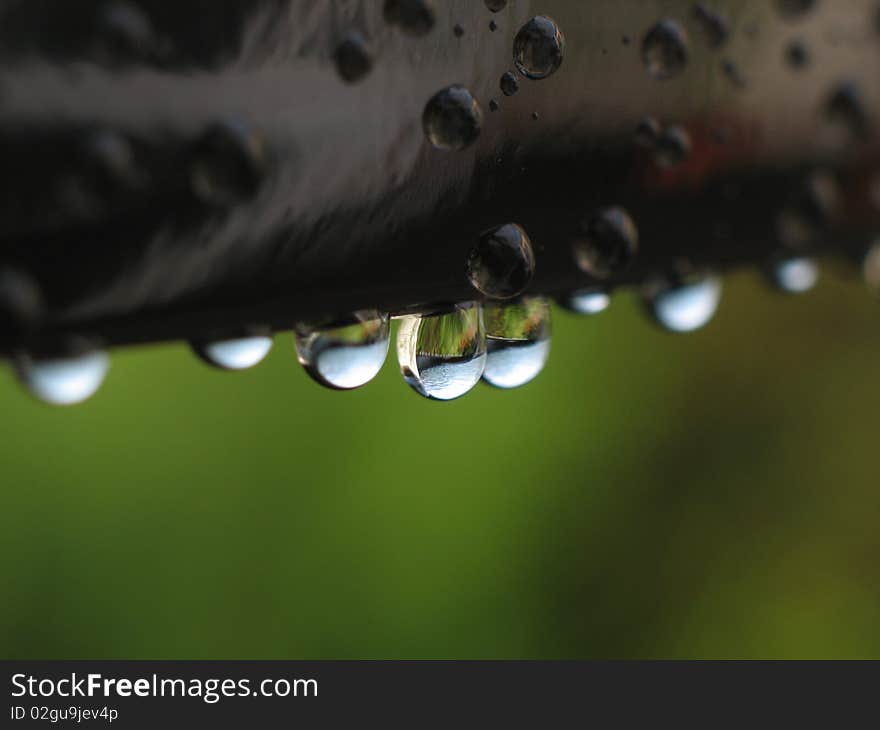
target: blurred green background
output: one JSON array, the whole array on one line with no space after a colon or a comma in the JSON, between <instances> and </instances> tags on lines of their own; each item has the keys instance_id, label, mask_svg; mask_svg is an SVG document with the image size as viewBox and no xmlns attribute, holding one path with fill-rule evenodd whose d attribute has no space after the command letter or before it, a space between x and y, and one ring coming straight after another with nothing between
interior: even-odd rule
<instances>
[{"instance_id":1,"label":"blurred green background","mask_svg":"<svg viewBox=\"0 0 880 730\"><path fill-rule=\"evenodd\" d=\"M620 294L607 314L584 320L556 309L554 351L544 375L521 391L501 392L482 387L451 405L421 400L402 383L392 355L376 382L356 393L320 389L298 368L289 336L280 336L267 362L247 374L210 371L180 345L117 352L105 388L88 404L61 411L30 400L7 371L0 382L3 506L0 512L0 654L6 658L879 657L880 447L880 307L855 280L828 271L817 290L803 298L777 295L750 273L730 277L717 320L697 335L668 335L650 326L634 297Z\"/></svg>"}]
</instances>

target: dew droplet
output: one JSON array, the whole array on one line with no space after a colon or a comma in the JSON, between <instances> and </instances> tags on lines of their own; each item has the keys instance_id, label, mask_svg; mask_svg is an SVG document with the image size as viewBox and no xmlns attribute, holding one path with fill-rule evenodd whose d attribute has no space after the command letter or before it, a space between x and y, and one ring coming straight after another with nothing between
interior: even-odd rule
<instances>
[{"instance_id":1,"label":"dew droplet","mask_svg":"<svg viewBox=\"0 0 880 730\"><path fill-rule=\"evenodd\" d=\"M209 365L223 370L236 371L252 368L264 360L272 348L273 342L271 335L254 333L246 336L208 341L192 341L190 345L196 355Z\"/></svg>"},{"instance_id":2,"label":"dew droplet","mask_svg":"<svg viewBox=\"0 0 880 730\"><path fill-rule=\"evenodd\" d=\"M679 333L690 332L705 326L713 317L719 305L722 288L720 279L712 275L696 275L684 276L676 275L668 279L651 282L646 288L644 294L646 303L655 320L666 330Z\"/></svg>"},{"instance_id":3,"label":"dew droplet","mask_svg":"<svg viewBox=\"0 0 880 730\"><path fill-rule=\"evenodd\" d=\"M505 96L513 96L519 91L519 82L514 73L508 71L501 76L499 84L501 90Z\"/></svg>"},{"instance_id":4,"label":"dew droplet","mask_svg":"<svg viewBox=\"0 0 880 730\"><path fill-rule=\"evenodd\" d=\"M426 35L433 29L436 14L432 3L428 0L386 0L383 11L384 18L386 22L399 28L403 33L415 37L421 37Z\"/></svg>"},{"instance_id":5,"label":"dew droplet","mask_svg":"<svg viewBox=\"0 0 880 730\"><path fill-rule=\"evenodd\" d=\"M489 24L490 33L491 32L495 32L498 28L498 24L493 20L491 20Z\"/></svg>"},{"instance_id":6,"label":"dew droplet","mask_svg":"<svg viewBox=\"0 0 880 730\"><path fill-rule=\"evenodd\" d=\"M532 280L535 268L535 259L530 239L521 226L511 223L489 230L483 234L469 252L466 265L466 273L472 285L476 290L490 298L503 299L515 297L522 293Z\"/></svg>"},{"instance_id":7,"label":"dew droplet","mask_svg":"<svg viewBox=\"0 0 880 730\"><path fill-rule=\"evenodd\" d=\"M794 20L799 19L805 15L814 8L817 0L776 0L775 4L780 15L787 20Z\"/></svg>"},{"instance_id":8,"label":"dew droplet","mask_svg":"<svg viewBox=\"0 0 880 730\"><path fill-rule=\"evenodd\" d=\"M15 370L19 379L32 395L43 402L53 405L70 405L82 402L95 394L103 382L109 369L109 358L106 352L95 349L83 342L70 343L64 354L48 356L38 356L23 352L17 353L14 357Z\"/></svg>"},{"instance_id":9,"label":"dew droplet","mask_svg":"<svg viewBox=\"0 0 880 730\"><path fill-rule=\"evenodd\" d=\"M799 40L793 40L786 46L785 53L785 59L788 65L792 68L798 70L805 68L809 62L809 52L805 43Z\"/></svg>"},{"instance_id":10,"label":"dew droplet","mask_svg":"<svg viewBox=\"0 0 880 730\"><path fill-rule=\"evenodd\" d=\"M0 339L19 339L36 328L44 317L45 305L41 290L34 280L23 272L13 269L1 269L0 274Z\"/></svg>"},{"instance_id":11,"label":"dew droplet","mask_svg":"<svg viewBox=\"0 0 880 730\"><path fill-rule=\"evenodd\" d=\"M576 263L581 270L597 278L604 278L627 267L638 251L638 229L629 214L622 207L611 207L601 211L582 226L582 234L574 243L574 252Z\"/></svg>"},{"instance_id":12,"label":"dew droplet","mask_svg":"<svg viewBox=\"0 0 880 730\"><path fill-rule=\"evenodd\" d=\"M654 118L649 116L641 119L636 127L634 135L636 143L641 146L648 148L654 148L657 143L662 132L662 128L659 122Z\"/></svg>"},{"instance_id":13,"label":"dew droplet","mask_svg":"<svg viewBox=\"0 0 880 730\"><path fill-rule=\"evenodd\" d=\"M665 168L672 168L686 161L690 155L692 148L692 143L689 133L681 126L670 126L665 129L658 138L655 145L654 159L658 166Z\"/></svg>"},{"instance_id":14,"label":"dew droplet","mask_svg":"<svg viewBox=\"0 0 880 730\"><path fill-rule=\"evenodd\" d=\"M505 389L517 388L533 380L543 369L549 356L551 329L551 309L548 301L541 297L532 297L510 304L487 304L484 308L484 318L487 341L487 353L485 367L482 377L485 382L495 387Z\"/></svg>"},{"instance_id":15,"label":"dew droplet","mask_svg":"<svg viewBox=\"0 0 880 730\"><path fill-rule=\"evenodd\" d=\"M465 31L463 27L459 24L456 24L453 28L453 32L456 37L460 38L464 35Z\"/></svg>"},{"instance_id":16,"label":"dew droplet","mask_svg":"<svg viewBox=\"0 0 880 730\"><path fill-rule=\"evenodd\" d=\"M576 290L559 297L556 301L565 309L576 314L590 316L604 312L610 306L611 300L609 292L602 288L591 287Z\"/></svg>"},{"instance_id":17,"label":"dew droplet","mask_svg":"<svg viewBox=\"0 0 880 730\"><path fill-rule=\"evenodd\" d=\"M531 116L534 121L538 121L540 117L538 112L536 111L534 112L532 112Z\"/></svg>"},{"instance_id":18,"label":"dew droplet","mask_svg":"<svg viewBox=\"0 0 880 730\"><path fill-rule=\"evenodd\" d=\"M473 144L479 136L481 130L483 115L480 106L468 89L458 85L453 85L440 91L429 100L425 108L422 120L424 133L431 144L439 150L461 150Z\"/></svg>"},{"instance_id":19,"label":"dew droplet","mask_svg":"<svg viewBox=\"0 0 880 730\"><path fill-rule=\"evenodd\" d=\"M517 68L523 76L535 80L547 78L559 68L563 60L565 49L565 39L561 30L554 20L546 16L535 16L519 29L514 41L514 61Z\"/></svg>"},{"instance_id":20,"label":"dew droplet","mask_svg":"<svg viewBox=\"0 0 880 730\"><path fill-rule=\"evenodd\" d=\"M826 102L826 113L830 122L844 130L850 138L858 138L864 136L868 126L868 117L858 88L853 82L843 82L833 89Z\"/></svg>"},{"instance_id":21,"label":"dew droplet","mask_svg":"<svg viewBox=\"0 0 880 730\"><path fill-rule=\"evenodd\" d=\"M507 0L484 0L486 6L491 12L495 13L499 12L504 9L507 5Z\"/></svg>"},{"instance_id":22,"label":"dew droplet","mask_svg":"<svg viewBox=\"0 0 880 730\"><path fill-rule=\"evenodd\" d=\"M316 328L300 324L296 329L295 344L299 362L316 382L332 389L347 390L360 387L371 381L379 372L386 359L390 340L390 328L389 317L374 311L363 311L354 314L355 322L332 327Z\"/></svg>"},{"instance_id":23,"label":"dew droplet","mask_svg":"<svg viewBox=\"0 0 880 730\"><path fill-rule=\"evenodd\" d=\"M686 66L689 58L687 33L676 21L669 19L659 21L649 30L643 39L641 53L643 62L650 75L658 79L668 79L680 74Z\"/></svg>"},{"instance_id":24,"label":"dew droplet","mask_svg":"<svg viewBox=\"0 0 880 730\"><path fill-rule=\"evenodd\" d=\"M262 181L266 165L266 149L262 137L241 122L227 121L211 125L196 144L191 170L191 180L193 191L206 204L225 206L246 200L255 195Z\"/></svg>"},{"instance_id":25,"label":"dew droplet","mask_svg":"<svg viewBox=\"0 0 880 730\"><path fill-rule=\"evenodd\" d=\"M493 98L494 99L490 99L489 106L489 110L492 112L498 111L500 107L497 101Z\"/></svg>"},{"instance_id":26,"label":"dew droplet","mask_svg":"<svg viewBox=\"0 0 880 730\"><path fill-rule=\"evenodd\" d=\"M770 271L771 280L777 289L782 292L791 294L804 293L815 287L819 277L819 267L813 259L804 257L792 257L779 260L773 264Z\"/></svg>"},{"instance_id":27,"label":"dew droplet","mask_svg":"<svg viewBox=\"0 0 880 730\"><path fill-rule=\"evenodd\" d=\"M355 83L366 77L372 68L372 59L363 36L356 32L350 32L337 47L334 57L338 74L346 83Z\"/></svg>"},{"instance_id":28,"label":"dew droplet","mask_svg":"<svg viewBox=\"0 0 880 730\"><path fill-rule=\"evenodd\" d=\"M405 316L401 321L397 341L397 353L401 372L405 380L416 392L429 399L446 401L458 398L470 391L479 381L483 374L486 362L486 337L481 307L477 305L461 305L449 313Z\"/></svg>"},{"instance_id":29,"label":"dew droplet","mask_svg":"<svg viewBox=\"0 0 880 730\"><path fill-rule=\"evenodd\" d=\"M724 44L728 38L729 32L727 21L720 13L710 8L705 3L697 3L693 9L693 15L700 25L706 37L708 45L712 48L718 48Z\"/></svg>"}]
</instances>

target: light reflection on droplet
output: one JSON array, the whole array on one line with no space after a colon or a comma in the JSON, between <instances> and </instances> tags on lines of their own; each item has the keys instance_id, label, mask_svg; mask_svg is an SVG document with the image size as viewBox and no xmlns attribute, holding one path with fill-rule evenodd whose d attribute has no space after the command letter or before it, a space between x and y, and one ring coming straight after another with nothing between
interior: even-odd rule
<instances>
[{"instance_id":1,"label":"light reflection on droplet","mask_svg":"<svg viewBox=\"0 0 880 730\"><path fill-rule=\"evenodd\" d=\"M37 357L24 353L17 354L14 361L16 372L20 380L33 396L44 402L54 405L70 405L82 402L94 395L103 382L109 369L109 358L106 352L98 350L90 350L67 356Z\"/></svg>"},{"instance_id":2,"label":"light reflection on droplet","mask_svg":"<svg viewBox=\"0 0 880 730\"><path fill-rule=\"evenodd\" d=\"M651 312L658 323L667 330L673 332L690 332L705 326L713 317L717 310L720 300L722 288L721 280L714 276L691 277L678 281L653 284L646 293L646 299Z\"/></svg>"},{"instance_id":3,"label":"light reflection on droplet","mask_svg":"<svg viewBox=\"0 0 880 730\"><path fill-rule=\"evenodd\" d=\"M580 315L595 315L604 311L610 306L611 298L610 293L603 289L599 288L586 288L573 291L565 295L558 298L558 303L567 310Z\"/></svg>"},{"instance_id":4,"label":"light reflection on droplet","mask_svg":"<svg viewBox=\"0 0 880 730\"><path fill-rule=\"evenodd\" d=\"M273 341L270 335L258 335L246 337L226 339L207 342L192 342L191 346L195 353L208 364L221 369L233 371L243 370L256 366L267 356L272 347Z\"/></svg>"},{"instance_id":5,"label":"light reflection on droplet","mask_svg":"<svg viewBox=\"0 0 880 730\"><path fill-rule=\"evenodd\" d=\"M533 380L543 369L549 356L551 328L551 310L549 302L545 298L535 297L506 305L496 304L485 304L484 317L487 339L487 355L483 381L498 388L506 389L517 388Z\"/></svg>"},{"instance_id":6,"label":"light reflection on droplet","mask_svg":"<svg viewBox=\"0 0 880 730\"><path fill-rule=\"evenodd\" d=\"M785 258L775 263L772 268L771 273L772 280L777 289L783 292L793 294L804 293L815 287L819 277L819 269L817 263L812 259L804 257Z\"/></svg>"}]
</instances>

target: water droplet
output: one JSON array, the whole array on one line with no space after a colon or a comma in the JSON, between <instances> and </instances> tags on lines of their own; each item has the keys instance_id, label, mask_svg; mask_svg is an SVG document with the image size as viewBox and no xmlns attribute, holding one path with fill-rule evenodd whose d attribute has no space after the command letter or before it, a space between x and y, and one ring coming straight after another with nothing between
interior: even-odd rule
<instances>
[{"instance_id":1,"label":"water droplet","mask_svg":"<svg viewBox=\"0 0 880 730\"><path fill-rule=\"evenodd\" d=\"M14 365L18 378L33 396L46 403L54 405L70 405L82 402L95 394L103 382L109 369L109 356L104 352L93 348L78 340L76 343L71 343L63 355L37 356L26 353L17 353L14 358Z\"/></svg>"},{"instance_id":2,"label":"water droplet","mask_svg":"<svg viewBox=\"0 0 880 730\"><path fill-rule=\"evenodd\" d=\"M507 4L507 0L484 0L486 6L491 12L495 13L499 12L505 8Z\"/></svg>"},{"instance_id":3,"label":"water droplet","mask_svg":"<svg viewBox=\"0 0 880 730\"><path fill-rule=\"evenodd\" d=\"M823 173L814 173L800 186L784 209L779 214L776 222L779 241L788 248L796 250L801 249L815 242L821 232L826 229L839 207L841 196L838 184L831 175Z\"/></svg>"},{"instance_id":4,"label":"water droplet","mask_svg":"<svg viewBox=\"0 0 880 730\"><path fill-rule=\"evenodd\" d=\"M435 13L433 4L427 0L386 0L383 12L386 23L399 27L401 31L410 36L419 37L427 35L433 27L435 22Z\"/></svg>"},{"instance_id":5,"label":"water droplet","mask_svg":"<svg viewBox=\"0 0 880 730\"><path fill-rule=\"evenodd\" d=\"M513 96L519 91L519 83L514 73L508 71L501 76L499 85L501 90L505 96Z\"/></svg>"},{"instance_id":6,"label":"water droplet","mask_svg":"<svg viewBox=\"0 0 880 730\"><path fill-rule=\"evenodd\" d=\"M266 168L266 152L263 138L240 122L228 121L214 124L207 129L196 145L191 170L191 180L193 191L203 202L213 205L226 206L252 198L259 189Z\"/></svg>"},{"instance_id":7,"label":"water droplet","mask_svg":"<svg viewBox=\"0 0 880 730\"><path fill-rule=\"evenodd\" d=\"M862 263L862 270L865 282L871 291L876 294L880 294L880 239L874 241L865 254Z\"/></svg>"},{"instance_id":8,"label":"water droplet","mask_svg":"<svg viewBox=\"0 0 880 730\"><path fill-rule=\"evenodd\" d=\"M110 64L123 64L151 60L156 50L157 42L149 18L137 7L127 2L114 2L104 9L99 19L99 42L98 55L100 59Z\"/></svg>"},{"instance_id":9,"label":"water droplet","mask_svg":"<svg viewBox=\"0 0 880 730\"><path fill-rule=\"evenodd\" d=\"M230 371L237 371L251 368L263 361L273 346L273 338L267 334L251 334L242 337L208 341L194 341L190 343L193 350L204 362L217 368Z\"/></svg>"},{"instance_id":10,"label":"water droplet","mask_svg":"<svg viewBox=\"0 0 880 730\"><path fill-rule=\"evenodd\" d=\"M440 91L429 100L425 108L422 120L424 133L433 146L441 150L461 150L474 143L480 135L483 116L480 106L468 89L458 85L453 85Z\"/></svg>"},{"instance_id":11,"label":"water droplet","mask_svg":"<svg viewBox=\"0 0 880 730\"><path fill-rule=\"evenodd\" d=\"M616 272L626 268L638 251L638 230L632 219L624 209L619 207L611 207L600 212L582 226L582 235L575 241L574 248L575 260L582 271L598 278L605 278Z\"/></svg>"},{"instance_id":12,"label":"water droplet","mask_svg":"<svg viewBox=\"0 0 880 730\"><path fill-rule=\"evenodd\" d=\"M456 37L460 38L464 35L465 31L463 27L459 24L456 24L453 28L453 32Z\"/></svg>"},{"instance_id":13,"label":"water droplet","mask_svg":"<svg viewBox=\"0 0 880 730\"><path fill-rule=\"evenodd\" d=\"M493 20L491 20L489 24L489 28L491 32L495 32L498 28L498 24Z\"/></svg>"},{"instance_id":14,"label":"water droplet","mask_svg":"<svg viewBox=\"0 0 880 730\"><path fill-rule=\"evenodd\" d=\"M485 382L495 387L504 389L517 388L533 380L543 369L549 356L551 328L551 310L549 302L545 298L535 297L509 304L487 304L484 308L484 318L487 340L487 353L485 367L482 377Z\"/></svg>"},{"instance_id":15,"label":"water droplet","mask_svg":"<svg viewBox=\"0 0 880 730\"><path fill-rule=\"evenodd\" d=\"M646 287L644 295L647 305L655 320L665 329L672 332L691 332L704 326L712 319L719 305L722 288L720 279L711 275L699 275L683 276L677 275L665 280L653 282Z\"/></svg>"},{"instance_id":16,"label":"water droplet","mask_svg":"<svg viewBox=\"0 0 880 730\"><path fill-rule=\"evenodd\" d=\"M720 13L710 8L703 3L697 3L693 9L693 15L700 25L706 37L708 44L711 48L718 48L724 44L728 38L729 32L727 21Z\"/></svg>"},{"instance_id":17,"label":"water droplet","mask_svg":"<svg viewBox=\"0 0 880 730\"><path fill-rule=\"evenodd\" d=\"M534 121L540 120L539 119L540 117L538 112L536 111L534 112L533 112L531 116Z\"/></svg>"},{"instance_id":18,"label":"water droplet","mask_svg":"<svg viewBox=\"0 0 880 730\"><path fill-rule=\"evenodd\" d=\"M371 381L379 372L386 359L390 340L390 326L388 316L374 311L356 312L354 323L328 328L317 328L301 325L296 328L295 344L299 361L314 380L320 384L333 389L346 390L360 387Z\"/></svg>"},{"instance_id":19,"label":"water droplet","mask_svg":"<svg viewBox=\"0 0 880 730\"><path fill-rule=\"evenodd\" d=\"M611 300L610 294L603 288L590 287L576 290L558 298L558 303L567 310L576 314L592 316L603 312L610 306Z\"/></svg>"},{"instance_id":20,"label":"water droplet","mask_svg":"<svg viewBox=\"0 0 880 730\"><path fill-rule=\"evenodd\" d=\"M687 130L679 126L670 126L664 130L656 142L654 159L658 166L665 168L672 168L686 161L690 155L692 148L691 138Z\"/></svg>"},{"instance_id":21,"label":"water droplet","mask_svg":"<svg viewBox=\"0 0 880 730\"><path fill-rule=\"evenodd\" d=\"M522 75L535 80L547 78L559 68L563 60L565 49L565 39L563 33L554 20L545 16L535 16L520 29L514 40L514 61L517 68Z\"/></svg>"},{"instance_id":22,"label":"water droplet","mask_svg":"<svg viewBox=\"0 0 880 730\"><path fill-rule=\"evenodd\" d=\"M645 36L642 42L642 60L650 75L658 79L668 79L680 74L686 66L689 58L687 33L676 21L667 19L660 21L651 28Z\"/></svg>"},{"instance_id":23,"label":"water droplet","mask_svg":"<svg viewBox=\"0 0 880 730\"><path fill-rule=\"evenodd\" d=\"M787 20L795 20L801 18L814 8L817 0L776 0L776 6L780 15Z\"/></svg>"},{"instance_id":24,"label":"water droplet","mask_svg":"<svg viewBox=\"0 0 880 730\"><path fill-rule=\"evenodd\" d=\"M440 314L407 316L402 319L397 340L397 353L402 375L407 383L419 394L430 399L447 401L460 397L470 391L479 381L483 374L486 362L486 337L481 306L457 306L453 312Z\"/></svg>"},{"instance_id":25,"label":"water droplet","mask_svg":"<svg viewBox=\"0 0 880 730\"><path fill-rule=\"evenodd\" d=\"M771 279L776 288L782 292L794 294L807 292L815 286L819 277L819 268L813 259L802 257L794 257L780 260L773 264L770 271Z\"/></svg>"},{"instance_id":26,"label":"water droplet","mask_svg":"<svg viewBox=\"0 0 880 730\"><path fill-rule=\"evenodd\" d=\"M498 111L500 107L497 101L493 98L494 99L490 99L489 106L489 110L492 112Z\"/></svg>"},{"instance_id":27,"label":"water droplet","mask_svg":"<svg viewBox=\"0 0 880 730\"><path fill-rule=\"evenodd\" d=\"M731 84L738 89L745 89L747 86L747 82L734 61L730 59L724 59L721 63L722 72Z\"/></svg>"},{"instance_id":28,"label":"water droplet","mask_svg":"<svg viewBox=\"0 0 880 730\"><path fill-rule=\"evenodd\" d=\"M659 122L654 118L649 116L641 119L636 127L634 135L636 143L641 146L649 148L654 148L658 142L660 136L662 132L662 128Z\"/></svg>"},{"instance_id":29,"label":"water droplet","mask_svg":"<svg viewBox=\"0 0 880 730\"><path fill-rule=\"evenodd\" d=\"M356 32L351 32L343 40L336 49L334 58L339 76L347 83L356 83L368 75L372 67L372 60L365 40L361 34Z\"/></svg>"},{"instance_id":30,"label":"water droplet","mask_svg":"<svg viewBox=\"0 0 880 730\"><path fill-rule=\"evenodd\" d=\"M0 339L18 339L35 329L44 317L45 305L40 288L32 278L24 273L13 269L2 269L0 273Z\"/></svg>"},{"instance_id":31,"label":"water droplet","mask_svg":"<svg viewBox=\"0 0 880 730\"><path fill-rule=\"evenodd\" d=\"M473 287L481 293L491 298L504 299L518 296L527 288L534 274L535 266L534 254L530 240L526 233L518 224L509 223L485 232L469 253L466 266L467 275Z\"/></svg>"},{"instance_id":32,"label":"water droplet","mask_svg":"<svg viewBox=\"0 0 880 730\"><path fill-rule=\"evenodd\" d=\"M846 131L850 137L863 137L868 128L868 117L864 107L858 87L849 81L836 86L826 101L826 112L829 120Z\"/></svg>"},{"instance_id":33,"label":"water droplet","mask_svg":"<svg viewBox=\"0 0 880 730\"><path fill-rule=\"evenodd\" d=\"M628 46L631 44L631 40L630 36L626 35L622 35L621 41L624 46Z\"/></svg>"},{"instance_id":34,"label":"water droplet","mask_svg":"<svg viewBox=\"0 0 880 730\"><path fill-rule=\"evenodd\" d=\"M801 40L793 40L786 46L785 53L785 60L791 68L799 70L805 68L809 63L809 52L807 47Z\"/></svg>"}]
</instances>

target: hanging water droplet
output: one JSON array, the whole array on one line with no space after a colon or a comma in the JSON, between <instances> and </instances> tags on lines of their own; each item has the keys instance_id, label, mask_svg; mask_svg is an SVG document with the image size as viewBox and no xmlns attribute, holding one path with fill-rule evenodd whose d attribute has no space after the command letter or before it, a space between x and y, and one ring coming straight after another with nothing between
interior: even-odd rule
<instances>
[{"instance_id":1,"label":"hanging water droplet","mask_svg":"<svg viewBox=\"0 0 880 730\"><path fill-rule=\"evenodd\" d=\"M346 390L360 387L371 381L379 372L386 359L390 340L390 328L389 317L374 311L366 311L353 314L355 322L327 328L318 328L300 325L296 328L295 345L299 361L314 380L320 384L333 389Z\"/></svg>"},{"instance_id":2,"label":"hanging water droplet","mask_svg":"<svg viewBox=\"0 0 880 730\"><path fill-rule=\"evenodd\" d=\"M70 405L82 402L95 394L103 382L109 369L109 358L107 353L95 349L84 342L78 341L69 344L62 355L40 356L22 352L16 354L14 358L15 371L19 379L32 395L43 402L54 405Z\"/></svg>"},{"instance_id":3,"label":"hanging water droplet","mask_svg":"<svg viewBox=\"0 0 880 730\"><path fill-rule=\"evenodd\" d=\"M604 312L610 306L611 300L609 292L602 288L591 287L575 290L562 296L557 299L560 306L573 313L590 316Z\"/></svg>"},{"instance_id":4,"label":"hanging water droplet","mask_svg":"<svg viewBox=\"0 0 880 730\"><path fill-rule=\"evenodd\" d=\"M687 276L675 275L668 279L652 282L646 288L644 294L647 305L655 320L668 331L681 333L694 331L706 325L716 313L720 300L722 288L720 279L711 275L693 275Z\"/></svg>"},{"instance_id":5,"label":"hanging water droplet","mask_svg":"<svg viewBox=\"0 0 880 730\"><path fill-rule=\"evenodd\" d=\"M246 336L208 341L194 341L190 343L193 350L204 362L220 369L231 371L237 371L251 368L263 361L273 346L273 339L269 333L254 333Z\"/></svg>"},{"instance_id":6,"label":"hanging water droplet","mask_svg":"<svg viewBox=\"0 0 880 730\"><path fill-rule=\"evenodd\" d=\"M472 285L476 290L490 298L503 299L515 297L522 293L530 283L534 274L535 262L531 241L526 233L518 224L509 223L498 227L484 233L469 253L466 265L466 273Z\"/></svg>"},{"instance_id":7,"label":"hanging water droplet","mask_svg":"<svg viewBox=\"0 0 880 730\"><path fill-rule=\"evenodd\" d=\"M788 20L795 20L801 18L814 8L817 0L776 0L776 6L779 13L782 17Z\"/></svg>"},{"instance_id":8,"label":"hanging water droplet","mask_svg":"<svg viewBox=\"0 0 880 730\"><path fill-rule=\"evenodd\" d=\"M728 38L729 32L727 21L720 13L710 8L703 3L697 3L693 9L693 15L700 25L706 37L708 45L712 48L718 48L724 44Z\"/></svg>"},{"instance_id":9,"label":"hanging water droplet","mask_svg":"<svg viewBox=\"0 0 880 730\"><path fill-rule=\"evenodd\" d=\"M548 301L540 296L508 304L488 304L484 306L484 318L487 340L487 353L485 367L482 377L485 382L497 388L509 389L522 386L534 379L543 369L549 356L551 329L551 309Z\"/></svg>"},{"instance_id":10,"label":"hanging water droplet","mask_svg":"<svg viewBox=\"0 0 880 730\"><path fill-rule=\"evenodd\" d=\"M514 40L514 61L517 68L522 75L535 80L547 78L559 68L564 58L565 46L565 39L561 30L554 20L545 16L535 16L520 29Z\"/></svg>"},{"instance_id":11,"label":"hanging water droplet","mask_svg":"<svg viewBox=\"0 0 880 730\"><path fill-rule=\"evenodd\" d=\"M507 4L507 0L484 0L486 6L491 12L495 13L499 12L505 8Z\"/></svg>"},{"instance_id":12,"label":"hanging water droplet","mask_svg":"<svg viewBox=\"0 0 880 730\"><path fill-rule=\"evenodd\" d=\"M424 133L431 144L438 149L447 151L464 149L474 143L480 135L483 117L481 108L468 89L458 85L453 85L440 91L429 100L425 108L422 120Z\"/></svg>"},{"instance_id":13,"label":"hanging water droplet","mask_svg":"<svg viewBox=\"0 0 880 730\"><path fill-rule=\"evenodd\" d=\"M651 148L655 147L659 139L662 132L662 128L659 122L654 118L649 116L641 119L636 127L634 135L636 143L642 147Z\"/></svg>"},{"instance_id":14,"label":"hanging water droplet","mask_svg":"<svg viewBox=\"0 0 880 730\"><path fill-rule=\"evenodd\" d=\"M791 68L798 70L802 69L808 65L809 61L809 52L805 43L799 40L793 40L786 46L785 53L785 60Z\"/></svg>"},{"instance_id":15,"label":"hanging water droplet","mask_svg":"<svg viewBox=\"0 0 880 730\"><path fill-rule=\"evenodd\" d=\"M39 325L45 314L45 305L41 290L34 280L23 272L12 269L2 269L0 273L0 340L8 339L14 341L20 339Z\"/></svg>"},{"instance_id":16,"label":"hanging water droplet","mask_svg":"<svg viewBox=\"0 0 880 730\"><path fill-rule=\"evenodd\" d=\"M642 60L650 75L658 79L669 79L681 73L686 66L689 58L687 33L676 21L667 19L660 21L651 28L645 36L642 42Z\"/></svg>"},{"instance_id":17,"label":"hanging water droplet","mask_svg":"<svg viewBox=\"0 0 880 730\"><path fill-rule=\"evenodd\" d=\"M501 90L505 96L513 96L519 91L519 83L514 73L508 71L501 76L499 85Z\"/></svg>"},{"instance_id":18,"label":"hanging water droplet","mask_svg":"<svg viewBox=\"0 0 880 730\"><path fill-rule=\"evenodd\" d=\"M806 257L793 257L780 260L772 265L770 272L771 280L778 290L790 294L804 293L815 287L819 277L819 271L818 266L814 260Z\"/></svg>"},{"instance_id":19,"label":"hanging water droplet","mask_svg":"<svg viewBox=\"0 0 880 730\"><path fill-rule=\"evenodd\" d=\"M601 211L582 226L582 234L574 243L574 255L578 266L582 271L598 278L604 278L627 267L638 251L638 229L629 214L622 207L612 207Z\"/></svg>"},{"instance_id":20,"label":"hanging water droplet","mask_svg":"<svg viewBox=\"0 0 880 730\"><path fill-rule=\"evenodd\" d=\"M484 371L486 360L486 338L481 306L475 305L461 305L450 313L406 316L402 319L397 337L397 353L402 375L407 383L422 396L435 400L453 400L469 392L479 381Z\"/></svg>"},{"instance_id":21,"label":"hanging water droplet","mask_svg":"<svg viewBox=\"0 0 880 730\"><path fill-rule=\"evenodd\" d=\"M664 168L672 168L686 161L690 155L692 148L691 138L687 130L679 126L670 126L663 131L656 141L654 158L657 165Z\"/></svg>"},{"instance_id":22,"label":"hanging water droplet","mask_svg":"<svg viewBox=\"0 0 880 730\"><path fill-rule=\"evenodd\" d=\"M876 239L870 246L864 256L862 264L862 272L866 284L871 291L876 294L880 294L880 239Z\"/></svg>"},{"instance_id":23,"label":"hanging water droplet","mask_svg":"<svg viewBox=\"0 0 880 730\"><path fill-rule=\"evenodd\" d=\"M427 35L433 27L435 22L435 12L432 1L426 0L386 0L384 7L383 14L386 22L397 27L406 34L415 37L421 37Z\"/></svg>"},{"instance_id":24,"label":"hanging water droplet","mask_svg":"<svg viewBox=\"0 0 880 730\"><path fill-rule=\"evenodd\" d=\"M259 189L266 167L266 150L263 138L241 122L227 121L214 124L208 128L196 145L191 170L192 191L204 202L213 205L231 205L253 197Z\"/></svg>"},{"instance_id":25,"label":"hanging water droplet","mask_svg":"<svg viewBox=\"0 0 880 730\"><path fill-rule=\"evenodd\" d=\"M372 68L372 59L363 36L356 32L351 32L344 38L335 51L334 58L339 76L347 83L355 83L366 77Z\"/></svg>"}]
</instances>

